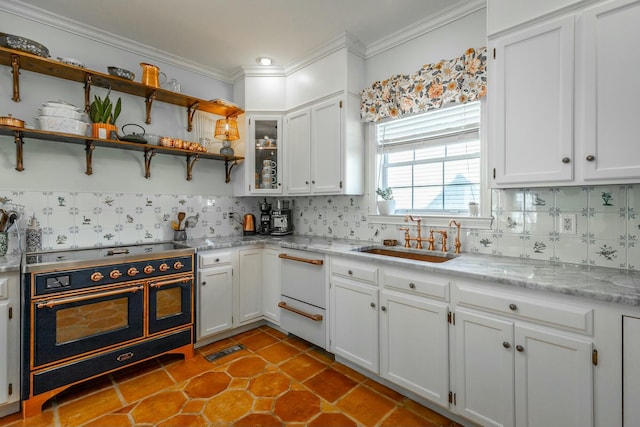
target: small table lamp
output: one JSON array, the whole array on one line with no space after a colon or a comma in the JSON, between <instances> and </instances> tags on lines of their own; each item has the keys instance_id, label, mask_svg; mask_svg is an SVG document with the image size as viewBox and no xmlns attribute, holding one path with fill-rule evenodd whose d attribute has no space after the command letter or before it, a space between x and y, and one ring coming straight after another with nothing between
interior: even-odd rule
<instances>
[{"instance_id":1,"label":"small table lamp","mask_svg":"<svg viewBox=\"0 0 640 427\"><path fill-rule=\"evenodd\" d=\"M220 119L216 121L214 136L214 138L223 140L222 144L223 146L220 150L220 155L230 156L234 156L234 150L230 146L232 141L237 140L240 138L236 120L227 118L228 119Z\"/></svg>"}]
</instances>

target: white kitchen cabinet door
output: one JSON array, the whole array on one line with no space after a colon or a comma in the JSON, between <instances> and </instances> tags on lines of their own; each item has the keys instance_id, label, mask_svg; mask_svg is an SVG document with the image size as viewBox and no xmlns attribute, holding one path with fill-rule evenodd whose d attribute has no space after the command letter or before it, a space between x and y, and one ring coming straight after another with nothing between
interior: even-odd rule
<instances>
[{"instance_id":1,"label":"white kitchen cabinet door","mask_svg":"<svg viewBox=\"0 0 640 427\"><path fill-rule=\"evenodd\" d=\"M9 302L0 303L0 347L2 352L9 352L9 342L10 326L8 314L9 310ZM8 389L9 379L8 359L14 355L7 354L3 354L0 358L0 405L6 403L9 399Z\"/></svg>"},{"instance_id":2,"label":"white kitchen cabinet door","mask_svg":"<svg viewBox=\"0 0 640 427\"><path fill-rule=\"evenodd\" d=\"M312 106L311 111L311 191L317 194L338 193L342 192L342 142L343 138L342 131L342 99L334 99Z\"/></svg>"},{"instance_id":3,"label":"white kitchen cabinet door","mask_svg":"<svg viewBox=\"0 0 640 427\"><path fill-rule=\"evenodd\" d=\"M462 416L470 419L484 426L505 427L513 427L515 422L514 407L514 365L513 322L473 313L463 309L456 309L455 334L456 369L455 376L454 399L455 411Z\"/></svg>"},{"instance_id":4,"label":"white kitchen cabinet door","mask_svg":"<svg viewBox=\"0 0 640 427\"><path fill-rule=\"evenodd\" d=\"M489 139L493 157L494 181L497 187L531 183L570 182L573 178L573 145L574 29L573 17L569 16L496 38L489 42L489 54L494 57L489 66L489 133Z\"/></svg>"},{"instance_id":5,"label":"white kitchen cabinet door","mask_svg":"<svg viewBox=\"0 0 640 427\"><path fill-rule=\"evenodd\" d=\"M570 337L560 333L552 333L518 325L515 330L515 391L516 425L520 427L547 427L552 426L575 427L588 427L593 425L593 384L592 343Z\"/></svg>"},{"instance_id":6,"label":"white kitchen cabinet door","mask_svg":"<svg viewBox=\"0 0 640 427\"><path fill-rule=\"evenodd\" d=\"M263 313L266 318L277 325L280 325L280 310L278 306L281 295L281 272L280 267L281 265L279 255L280 251L276 248L263 248L263 285L262 289L263 295Z\"/></svg>"},{"instance_id":7,"label":"white kitchen cabinet door","mask_svg":"<svg viewBox=\"0 0 640 427\"><path fill-rule=\"evenodd\" d=\"M372 286L360 284L333 276L331 279L330 296L331 303L330 308L330 349L336 355L341 356L375 373L379 371L379 344L378 309L378 289Z\"/></svg>"},{"instance_id":8,"label":"white kitchen cabinet door","mask_svg":"<svg viewBox=\"0 0 640 427\"><path fill-rule=\"evenodd\" d=\"M198 273L198 293L197 297L198 301L197 328L198 339L200 339L232 328L233 324L232 320L233 312L233 268L231 264L216 266L218 267L200 269Z\"/></svg>"},{"instance_id":9,"label":"white kitchen cabinet door","mask_svg":"<svg viewBox=\"0 0 640 427\"><path fill-rule=\"evenodd\" d=\"M380 332L381 376L397 384L445 407L448 405L449 377L448 305L422 298L384 290L381 294Z\"/></svg>"},{"instance_id":10,"label":"white kitchen cabinet door","mask_svg":"<svg viewBox=\"0 0 640 427\"><path fill-rule=\"evenodd\" d=\"M247 249L239 251L239 267L238 271L239 279L239 323L241 324L255 319L262 316L262 280L263 276L262 249Z\"/></svg>"},{"instance_id":11,"label":"white kitchen cabinet door","mask_svg":"<svg viewBox=\"0 0 640 427\"><path fill-rule=\"evenodd\" d=\"M286 120L286 131L285 135L286 145L286 159L287 170L285 174L288 185L286 190L288 194L309 194L311 190L311 143L310 120L310 111L307 109L287 115Z\"/></svg>"},{"instance_id":12,"label":"white kitchen cabinet door","mask_svg":"<svg viewBox=\"0 0 640 427\"><path fill-rule=\"evenodd\" d=\"M18 272L0 273L0 417L19 411L20 389L20 289L19 285L20 277Z\"/></svg>"},{"instance_id":13,"label":"white kitchen cabinet door","mask_svg":"<svg viewBox=\"0 0 640 427\"><path fill-rule=\"evenodd\" d=\"M588 9L582 15L579 22L580 46L576 75L578 88L576 105L581 108L577 128L584 133L581 137L583 144L579 159L584 169L583 173L585 181L602 180L603 184L612 179L637 180L640 176L640 145L636 126L640 113L640 85L636 84L640 65L640 50L637 45L640 38L640 0L619 0L606 2Z\"/></svg>"}]
</instances>

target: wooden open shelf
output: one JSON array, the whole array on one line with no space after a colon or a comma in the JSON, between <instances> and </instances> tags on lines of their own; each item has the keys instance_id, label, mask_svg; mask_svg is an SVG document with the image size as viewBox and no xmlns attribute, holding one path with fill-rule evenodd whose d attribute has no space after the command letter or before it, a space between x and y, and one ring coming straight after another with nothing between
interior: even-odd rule
<instances>
[{"instance_id":1,"label":"wooden open shelf","mask_svg":"<svg viewBox=\"0 0 640 427\"><path fill-rule=\"evenodd\" d=\"M159 153L186 157L187 180L191 180L193 165L200 159L206 159L224 161L225 167L225 182L229 184L231 169L244 157L231 156L166 147L146 144L142 144L124 141L100 139L77 135L22 128L0 125L0 136L13 136L16 146L16 170L24 171L23 158L24 139L28 138L74 144L84 145L86 153L86 175L92 175L92 158L95 147L104 147L143 152L145 160L145 178L150 178L150 166L152 157Z\"/></svg>"},{"instance_id":2,"label":"wooden open shelf","mask_svg":"<svg viewBox=\"0 0 640 427\"><path fill-rule=\"evenodd\" d=\"M154 100L187 108L188 130L191 131L193 115L198 110L226 117L236 117L245 111L234 105L221 100L205 100L163 89L149 86L137 82L76 66L62 63L58 61L11 49L0 47L0 64L12 67L13 75L13 101L20 102L20 70L30 71L84 84L85 96L85 111L88 111L91 100L90 95L91 85L145 98L147 112L146 123L151 124L151 106Z\"/></svg>"}]
</instances>

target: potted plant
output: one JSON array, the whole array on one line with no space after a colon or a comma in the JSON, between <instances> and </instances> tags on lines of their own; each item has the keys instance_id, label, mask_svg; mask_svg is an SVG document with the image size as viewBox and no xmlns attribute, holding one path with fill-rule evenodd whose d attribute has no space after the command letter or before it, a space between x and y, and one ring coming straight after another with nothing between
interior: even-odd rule
<instances>
[{"instance_id":1,"label":"potted plant","mask_svg":"<svg viewBox=\"0 0 640 427\"><path fill-rule=\"evenodd\" d=\"M395 212L395 208L396 202L393 198L393 193L391 188L378 188L375 193L383 199L378 201L377 202L378 210L381 215L391 215Z\"/></svg>"},{"instance_id":2,"label":"potted plant","mask_svg":"<svg viewBox=\"0 0 640 427\"><path fill-rule=\"evenodd\" d=\"M90 106L89 116L92 122L92 136L95 138L110 139L112 130L117 132L116 121L121 111L121 98L119 98L114 105L110 99L110 89L109 91L103 100L100 96L95 95L93 101Z\"/></svg>"}]
</instances>

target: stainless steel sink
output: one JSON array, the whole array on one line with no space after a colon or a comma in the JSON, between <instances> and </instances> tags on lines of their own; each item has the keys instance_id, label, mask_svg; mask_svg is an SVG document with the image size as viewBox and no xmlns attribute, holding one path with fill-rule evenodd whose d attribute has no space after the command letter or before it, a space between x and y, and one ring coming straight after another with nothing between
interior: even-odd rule
<instances>
[{"instance_id":1,"label":"stainless steel sink","mask_svg":"<svg viewBox=\"0 0 640 427\"><path fill-rule=\"evenodd\" d=\"M403 248L379 247L365 247L356 249L357 251L370 254L387 256L433 263L441 263L446 262L457 257L456 255L448 253L437 253L431 252L427 253L409 249Z\"/></svg>"}]
</instances>

